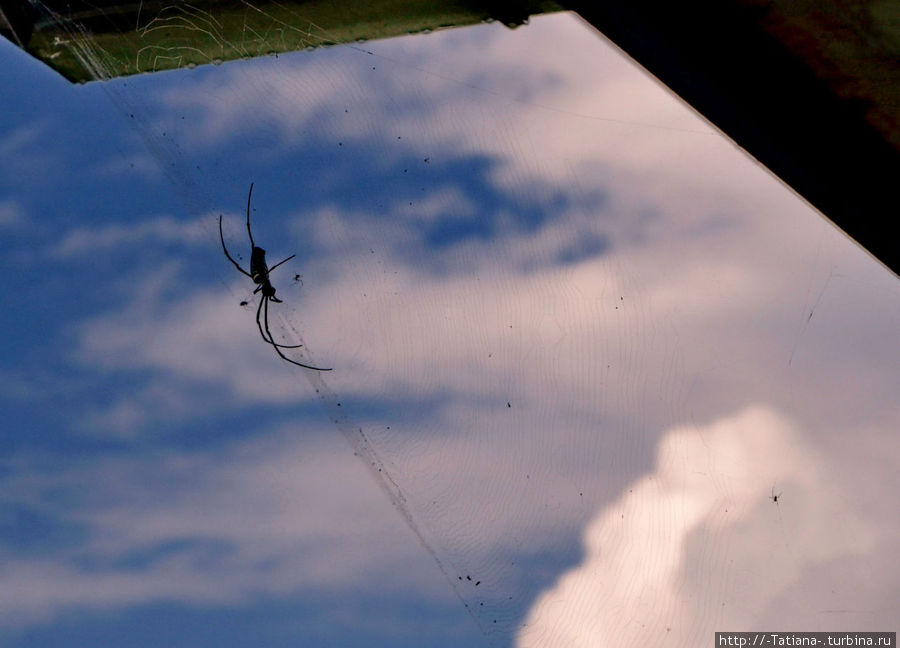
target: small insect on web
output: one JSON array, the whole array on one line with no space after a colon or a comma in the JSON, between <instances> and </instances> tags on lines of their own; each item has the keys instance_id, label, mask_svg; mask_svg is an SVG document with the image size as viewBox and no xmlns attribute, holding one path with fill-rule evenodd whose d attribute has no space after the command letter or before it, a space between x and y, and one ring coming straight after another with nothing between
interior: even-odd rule
<instances>
[{"instance_id":1,"label":"small insect on web","mask_svg":"<svg viewBox=\"0 0 900 648\"><path fill-rule=\"evenodd\" d=\"M250 265L250 273L243 269L227 250L222 229L222 215L219 216L219 224L220 238L225 255L240 272L253 280L257 285L254 294L261 291L262 295L256 314L256 319L260 334L264 341L272 346L282 359L298 366L317 371L331 371L331 368L321 368L301 363L291 359L284 355L281 349L286 348L298 348L303 345L287 345L276 343L270 331L268 321L268 307L269 301L283 303L275 296L276 292L270 281L269 276L271 271L297 255L292 255L270 267L266 266L265 250L255 245L250 226L250 206L253 187L251 182L247 205L247 229L252 249Z\"/></svg>"},{"instance_id":2,"label":"small insect on web","mask_svg":"<svg viewBox=\"0 0 900 648\"><path fill-rule=\"evenodd\" d=\"M777 505L779 502L779 498L781 497L782 493L780 492L776 494L774 491L774 485L773 485L770 497L768 498L771 500Z\"/></svg>"}]
</instances>

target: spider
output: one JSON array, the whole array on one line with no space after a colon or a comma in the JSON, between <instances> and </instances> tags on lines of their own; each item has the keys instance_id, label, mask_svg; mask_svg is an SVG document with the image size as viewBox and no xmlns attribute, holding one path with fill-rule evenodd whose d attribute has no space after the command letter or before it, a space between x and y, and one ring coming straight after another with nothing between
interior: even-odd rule
<instances>
[{"instance_id":1,"label":"spider","mask_svg":"<svg viewBox=\"0 0 900 648\"><path fill-rule=\"evenodd\" d=\"M292 360L284 355L281 349L286 348L298 348L303 345L286 345L275 342L269 328L268 319L268 307L269 301L283 303L275 296L276 292L270 281L269 276L271 271L297 255L292 255L270 267L266 265L265 250L255 245L250 226L250 206L253 187L251 182L247 205L247 227L252 249L250 264L250 272L245 271L229 253L226 246L222 229L222 215L219 216L219 222L220 238L225 255L234 266L243 274L250 278L257 286L253 293L261 292L262 296L256 314L256 319L260 334L264 341L272 346L276 352L283 360L301 367L317 371L331 371L331 368L321 368L305 364Z\"/></svg>"},{"instance_id":2,"label":"spider","mask_svg":"<svg viewBox=\"0 0 900 648\"><path fill-rule=\"evenodd\" d=\"M771 499L777 506L779 498L783 494L780 492L777 494L774 493L774 485L773 485L770 497L769 499Z\"/></svg>"}]
</instances>

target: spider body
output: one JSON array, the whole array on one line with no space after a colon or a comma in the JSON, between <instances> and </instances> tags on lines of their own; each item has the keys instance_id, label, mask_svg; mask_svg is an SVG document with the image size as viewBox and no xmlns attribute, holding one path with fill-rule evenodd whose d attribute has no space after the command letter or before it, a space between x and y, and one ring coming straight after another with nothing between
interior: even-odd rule
<instances>
[{"instance_id":1,"label":"spider body","mask_svg":"<svg viewBox=\"0 0 900 648\"><path fill-rule=\"evenodd\" d=\"M296 255L292 255L270 267L267 266L264 249L255 245L250 226L250 204L252 195L253 183L248 194L247 211L247 229L252 249L250 264L250 272L243 269L227 250L222 229L222 215L219 216L219 223L220 237L224 253L231 263L243 274L250 278L257 285L253 293L261 292L262 296L256 314L256 320L260 334L264 341L272 346L282 359L298 366L317 371L329 371L332 369L316 367L298 362L287 357L282 353L281 348L298 348L303 345L285 345L275 342L269 328L268 319L268 307L269 301L283 303L276 296L276 291L269 278L270 272Z\"/></svg>"},{"instance_id":2,"label":"spider body","mask_svg":"<svg viewBox=\"0 0 900 648\"><path fill-rule=\"evenodd\" d=\"M250 272L251 279L258 285L254 292L261 292L264 298L268 298L277 303L283 302L275 296L275 289L272 285L269 279L269 269L266 264L265 257L265 250L259 247L254 246L251 253ZM293 255L284 261L286 261L296 255Z\"/></svg>"}]
</instances>

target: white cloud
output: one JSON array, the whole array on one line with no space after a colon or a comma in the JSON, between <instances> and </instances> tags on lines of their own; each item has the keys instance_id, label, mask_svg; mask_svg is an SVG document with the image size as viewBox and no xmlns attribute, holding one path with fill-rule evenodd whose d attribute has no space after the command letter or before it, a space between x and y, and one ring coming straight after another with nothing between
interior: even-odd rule
<instances>
[{"instance_id":1,"label":"white cloud","mask_svg":"<svg viewBox=\"0 0 900 648\"><path fill-rule=\"evenodd\" d=\"M600 511L584 532L584 558L579 565L563 574L534 604L516 643L521 647L660 644L691 647L722 628L778 628L789 624L809 630L833 629L834 618L820 612L828 604L874 613L863 627L871 628L891 620L878 599L879 587L858 583L835 597L797 585L819 573L827 578L837 560L864 556L866 565L892 565L890 546L897 529L864 517L844 495L850 484L835 478L836 471L788 420L767 408L754 407L704 426L670 429L661 440L653 471L637 480ZM775 603L788 596L799 603L773 614ZM768 499L774 487L778 502Z\"/></svg>"},{"instance_id":2,"label":"white cloud","mask_svg":"<svg viewBox=\"0 0 900 648\"><path fill-rule=\"evenodd\" d=\"M151 369L171 378L177 384L189 381L229 386L229 391L245 399L266 402L289 402L296 399L297 391L289 372L272 374L270 369L281 362L261 339L255 319L256 301L240 306L239 301L251 299L252 285L249 281L237 283L230 289L211 291L193 291L170 297L172 287L183 273L179 265L162 267L141 277L133 284L128 303L122 310L83 322L78 327L78 344L73 354L85 365L112 370ZM273 333L279 335L282 328L276 328L278 313L270 313Z\"/></svg>"},{"instance_id":3,"label":"white cloud","mask_svg":"<svg viewBox=\"0 0 900 648\"><path fill-rule=\"evenodd\" d=\"M144 220L132 225L110 224L92 228L82 227L71 230L48 252L54 259L71 259L100 252L117 251L132 251L136 247L147 244L170 243L186 243L194 245L207 238L208 225L215 217L206 215L192 222L180 222L168 217L160 217Z\"/></svg>"},{"instance_id":4,"label":"white cloud","mask_svg":"<svg viewBox=\"0 0 900 648\"><path fill-rule=\"evenodd\" d=\"M15 159L15 169L21 173L37 171L41 170L46 171L46 165L50 159L38 144L47 129L47 123L37 122L30 125L3 133L0 137L0 161L7 163Z\"/></svg>"},{"instance_id":5,"label":"white cloud","mask_svg":"<svg viewBox=\"0 0 900 648\"><path fill-rule=\"evenodd\" d=\"M21 206L17 203L11 200L0 201L0 229L6 229L13 228L21 224L24 219L24 212Z\"/></svg>"},{"instance_id":6,"label":"white cloud","mask_svg":"<svg viewBox=\"0 0 900 648\"><path fill-rule=\"evenodd\" d=\"M111 609L160 601L225 605L245 601L261 593L280 596L307 590L365 590L395 594L411 587L421 596L445 596L437 570L419 553L417 544L336 434L317 441L293 428L279 434L232 445L223 450L182 454L171 452L140 458L112 458L62 464L50 460L7 462L3 480L4 501L50 516L80 529L61 550L46 554L38 550L20 556L6 549L0 572L0 624L14 626L45 620L70 609Z\"/></svg>"},{"instance_id":7,"label":"white cloud","mask_svg":"<svg viewBox=\"0 0 900 648\"><path fill-rule=\"evenodd\" d=\"M703 224L710 213L773 209L783 201L785 190L667 91L642 74L610 44L569 14L538 17L525 29L511 33L496 24L368 44L375 57L353 50L325 50L287 58L276 66L250 62L222 69L223 74L170 92L165 101L178 115L193 107L203 112L202 126L183 134L196 147L217 146L223 141L266 143L265 156L276 155L278 147L309 146L309 138L349 142L358 139L372 152L365 161L374 170L404 154L430 156L435 166L442 160L474 154L495 157L491 180L525 202L544 199L560 189L601 188L616 197L604 216L617 215L634 224L644 211L660 204L679 216L680 225ZM471 198L442 195L442 203L467 213ZM433 204L417 202L412 209L424 219ZM330 168L315 169L323 180L334 182ZM399 218L406 212L405 203L390 210Z\"/></svg>"}]
</instances>

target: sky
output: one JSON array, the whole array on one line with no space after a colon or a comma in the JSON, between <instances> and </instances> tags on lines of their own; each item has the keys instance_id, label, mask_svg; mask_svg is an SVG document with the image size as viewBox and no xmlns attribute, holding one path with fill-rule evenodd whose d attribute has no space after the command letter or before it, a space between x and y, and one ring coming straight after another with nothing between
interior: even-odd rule
<instances>
[{"instance_id":1,"label":"sky","mask_svg":"<svg viewBox=\"0 0 900 648\"><path fill-rule=\"evenodd\" d=\"M0 235L9 294L0 313L0 648L59 646L696 646L712 640L715 630L895 630L900 592L899 488L900 288L897 278L733 143L573 14L553 14L513 30L493 24L77 85L0 40ZM250 246L243 219L252 182L252 233L271 263L296 254L270 277L283 303L270 304L270 326L290 358L334 369L313 373L285 362L259 337L253 284L221 252L218 217L229 249L247 269ZM102 63L102 50L89 41L88 55Z\"/></svg>"}]
</instances>

